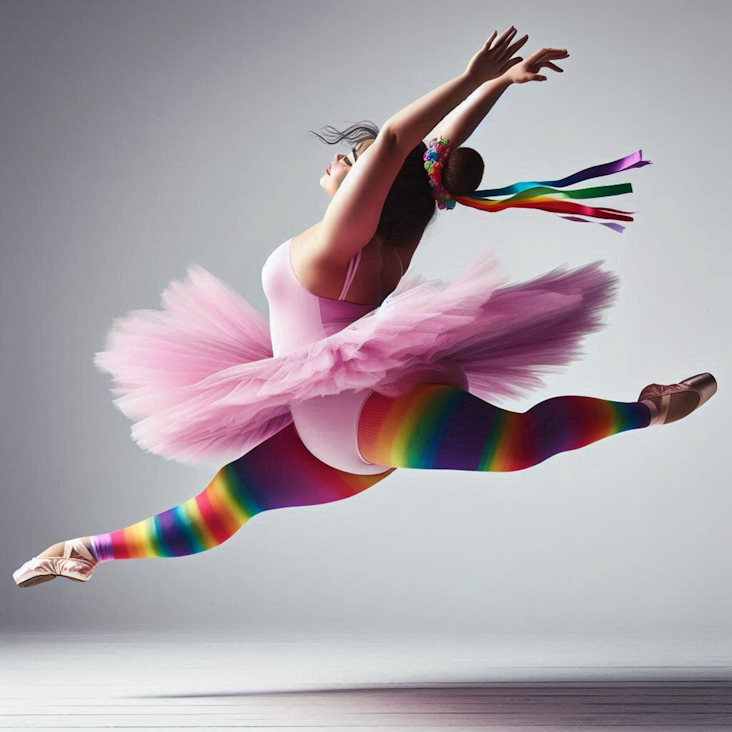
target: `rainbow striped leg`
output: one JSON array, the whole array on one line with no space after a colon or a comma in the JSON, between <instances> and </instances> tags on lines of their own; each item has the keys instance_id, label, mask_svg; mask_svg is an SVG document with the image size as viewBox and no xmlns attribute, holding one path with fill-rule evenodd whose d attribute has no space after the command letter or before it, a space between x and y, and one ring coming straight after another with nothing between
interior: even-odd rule
<instances>
[{"instance_id":1,"label":"rainbow striped leg","mask_svg":"<svg viewBox=\"0 0 732 732\"><path fill-rule=\"evenodd\" d=\"M355 475L330 467L312 455L303 444L292 423L241 457L220 469L209 484L201 493L179 505L125 528L91 537L94 550L100 562L122 559L183 556L208 550L226 541L257 513L278 508L320 504L346 499L363 491L391 474L393 469L377 475Z\"/></svg>"},{"instance_id":2,"label":"rainbow striped leg","mask_svg":"<svg viewBox=\"0 0 732 732\"><path fill-rule=\"evenodd\" d=\"M459 388L444 385L422 384L404 395L393 399L373 392L361 410L358 428L358 446L363 458L376 464L393 467L505 472L524 469L535 465L558 453L576 449L623 431L646 427L650 424L651 410L642 402L619 402L584 396L559 396L542 401L523 414L501 409Z\"/></svg>"}]
</instances>

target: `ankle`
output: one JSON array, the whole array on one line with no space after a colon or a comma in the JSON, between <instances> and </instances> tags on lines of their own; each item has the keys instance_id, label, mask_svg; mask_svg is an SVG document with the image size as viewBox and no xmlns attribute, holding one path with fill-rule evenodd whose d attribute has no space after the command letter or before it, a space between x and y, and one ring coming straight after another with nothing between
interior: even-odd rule
<instances>
[{"instance_id":1,"label":"ankle","mask_svg":"<svg viewBox=\"0 0 732 732\"><path fill-rule=\"evenodd\" d=\"M94 558L98 561L98 556L92 540L90 536L82 537L80 538L86 547L91 553Z\"/></svg>"},{"instance_id":2,"label":"ankle","mask_svg":"<svg viewBox=\"0 0 732 732\"><path fill-rule=\"evenodd\" d=\"M660 413L660 399L656 398L647 398L638 402L647 406L651 412L651 418L650 422L648 426L651 426L657 423Z\"/></svg>"},{"instance_id":3,"label":"ankle","mask_svg":"<svg viewBox=\"0 0 732 732\"><path fill-rule=\"evenodd\" d=\"M44 552L36 556L61 557L64 555L65 541L62 541L48 547ZM94 558L98 561L98 557L92 542L91 537L79 537L84 545L90 552ZM72 551L72 556L77 556L79 552Z\"/></svg>"}]
</instances>

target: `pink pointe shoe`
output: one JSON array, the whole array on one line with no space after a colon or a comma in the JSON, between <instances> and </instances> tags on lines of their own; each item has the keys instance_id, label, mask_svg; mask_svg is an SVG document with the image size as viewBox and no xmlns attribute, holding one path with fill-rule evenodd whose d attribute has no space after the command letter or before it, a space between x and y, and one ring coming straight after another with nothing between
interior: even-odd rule
<instances>
[{"instance_id":1,"label":"pink pointe shoe","mask_svg":"<svg viewBox=\"0 0 732 732\"><path fill-rule=\"evenodd\" d=\"M99 563L84 543L81 538L75 538L64 542L63 556L59 557L46 556L34 557L25 563L13 573L14 581L21 587L29 587L52 580L57 576L65 577L72 580L82 582L88 581ZM76 556L72 555L72 551L76 553Z\"/></svg>"},{"instance_id":2,"label":"pink pointe shoe","mask_svg":"<svg viewBox=\"0 0 732 732\"><path fill-rule=\"evenodd\" d=\"M653 412L649 426L674 422L686 416L708 401L717 392L717 383L711 373L703 373L688 378L676 384L667 385L651 384L643 388L637 401L643 401Z\"/></svg>"}]
</instances>

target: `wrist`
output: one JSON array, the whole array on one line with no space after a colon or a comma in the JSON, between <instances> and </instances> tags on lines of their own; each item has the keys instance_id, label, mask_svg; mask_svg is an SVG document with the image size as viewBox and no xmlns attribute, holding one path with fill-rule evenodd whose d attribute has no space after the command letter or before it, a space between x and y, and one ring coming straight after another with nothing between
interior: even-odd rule
<instances>
[{"instance_id":1,"label":"wrist","mask_svg":"<svg viewBox=\"0 0 732 732\"><path fill-rule=\"evenodd\" d=\"M502 86L507 87L513 84L514 82L507 74L507 72L499 76L487 80L485 79L478 79L472 75L467 70L461 75L476 89L477 89L487 84L494 86Z\"/></svg>"},{"instance_id":2,"label":"wrist","mask_svg":"<svg viewBox=\"0 0 732 732\"><path fill-rule=\"evenodd\" d=\"M460 75L462 79L473 88L473 90L480 88L485 81L485 79L481 80L466 70Z\"/></svg>"},{"instance_id":3,"label":"wrist","mask_svg":"<svg viewBox=\"0 0 732 732\"><path fill-rule=\"evenodd\" d=\"M489 82L493 88L503 90L514 84L514 81L508 76L505 73L504 75L497 77Z\"/></svg>"}]
</instances>

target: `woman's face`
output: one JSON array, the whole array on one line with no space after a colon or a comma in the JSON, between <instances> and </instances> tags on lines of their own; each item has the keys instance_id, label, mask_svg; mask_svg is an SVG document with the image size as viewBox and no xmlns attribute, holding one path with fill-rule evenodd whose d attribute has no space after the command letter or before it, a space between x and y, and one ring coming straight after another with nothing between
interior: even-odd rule
<instances>
[{"instance_id":1,"label":"woman's face","mask_svg":"<svg viewBox=\"0 0 732 732\"><path fill-rule=\"evenodd\" d=\"M336 155L324 173L320 180L321 187L332 197L333 197L351 168L360 158L363 153L375 140L369 139L355 145L347 155Z\"/></svg>"}]
</instances>

